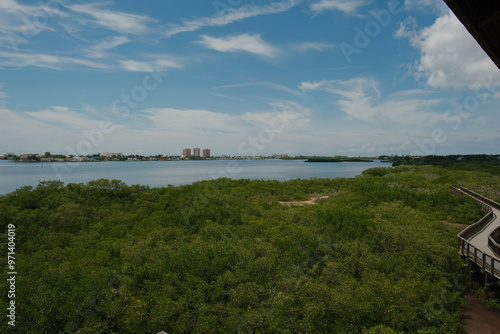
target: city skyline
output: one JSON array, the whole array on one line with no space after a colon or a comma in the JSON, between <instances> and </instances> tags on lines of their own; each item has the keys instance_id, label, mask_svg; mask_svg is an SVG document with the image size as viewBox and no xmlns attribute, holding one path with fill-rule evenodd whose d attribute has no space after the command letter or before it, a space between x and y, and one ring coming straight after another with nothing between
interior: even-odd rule
<instances>
[{"instance_id":1,"label":"city skyline","mask_svg":"<svg viewBox=\"0 0 500 334\"><path fill-rule=\"evenodd\" d=\"M207 158L211 156L211 150L208 148L203 149L203 151L198 147L194 147L191 151L191 148L184 148L182 151L182 157L192 157L190 156L196 157L200 157Z\"/></svg>"},{"instance_id":2,"label":"city skyline","mask_svg":"<svg viewBox=\"0 0 500 334\"><path fill-rule=\"evenodd\" d=\"M276 152L293 155L474 154L478 153L497 154L500 135L496 125L500 120L500 72L443 1L408 0L372 1L323 0L226 1L209 2L198 0L176 3L154 0L143 2L98 2L49 1L50 5L22 0L13 0L0 3L0 118L0 151L50 151L82 156L94 152L118 152L147 155L159 152L174 156L191 143L207 143L228 155L270 155Z\"/></svg>"}]
</instances>

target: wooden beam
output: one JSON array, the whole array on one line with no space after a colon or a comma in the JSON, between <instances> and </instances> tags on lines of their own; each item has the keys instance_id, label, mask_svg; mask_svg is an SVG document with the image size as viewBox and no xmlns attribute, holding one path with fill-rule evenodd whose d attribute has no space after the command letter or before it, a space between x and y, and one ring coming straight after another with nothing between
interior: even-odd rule
<instances>
[{"instance_id":1,"label":"wooden beam","mask_svg":"<svg viewBox=\"0 0 500 334\"><path fill-rule=\"evenodd\" d=\"M482 28L487 25L495 22L496 21L500 20L500 10L498 10L487 18L479 21L478 22L477 24L478 28Z\"/></svg>"}]
</instances>

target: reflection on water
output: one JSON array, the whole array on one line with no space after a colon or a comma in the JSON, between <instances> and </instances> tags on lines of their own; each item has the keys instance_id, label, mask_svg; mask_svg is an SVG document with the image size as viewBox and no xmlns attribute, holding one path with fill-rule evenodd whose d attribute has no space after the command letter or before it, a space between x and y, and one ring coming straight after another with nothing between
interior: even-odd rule
<instances>
[{"instance_id":1,"label":"reflection on water","mask_svg":"<svg viewBox=\"0 0 500 334\"><path fill-rule=\"evenodd\" d=\"M391 166L389 164L376 161L372 163L349 162L335 163L306 163L302 160L217 160L213 161L188 161L114 162L62 163L16 163L8 161L0 161L0 194L5 194L23 186L36 186L40 181L55 180L62 180L65 184L85 182L102 178L121 180L130 185L135 184L147 185L151 187L157 187L188 184L198 181L227 177L234 179L270 179L283 181L293 179L353 177L362 173L364 169L380 166Z\"/></svg>"}]
</instances>

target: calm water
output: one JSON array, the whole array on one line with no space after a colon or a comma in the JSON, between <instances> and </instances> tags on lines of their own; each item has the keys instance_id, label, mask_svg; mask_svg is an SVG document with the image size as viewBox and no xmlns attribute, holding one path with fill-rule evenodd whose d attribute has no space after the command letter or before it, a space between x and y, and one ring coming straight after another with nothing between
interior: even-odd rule
<instances>
[{"instance_id":1,"label":"calm water","mask_svg":"<svg viewBox=\"0 0 500 334\"><path fill-rule=\"evenodd\" d=\"M120 180L130 185L136 184L147 185L151 187L161 187L169 185L179 185L190 184L196 181L214 179L221 177L229 177L233 179L244 179L287 180L299 178L305 179L314 178L336 178L340 177L349 178L360 174L366 169L379 166L390 166L390 164L377 161L370 163L353 162L331 163L306 163L302 160L249 160L227 161L222 160L210 161L180 161L150 162L99 162L77 163L27 163L15 163L8 161L0 160L0 194L5 194L27 185L35 187L40 181L55 180L62 180L65 184L85 182L102 178Z\"/></svg>"}]
</instances>

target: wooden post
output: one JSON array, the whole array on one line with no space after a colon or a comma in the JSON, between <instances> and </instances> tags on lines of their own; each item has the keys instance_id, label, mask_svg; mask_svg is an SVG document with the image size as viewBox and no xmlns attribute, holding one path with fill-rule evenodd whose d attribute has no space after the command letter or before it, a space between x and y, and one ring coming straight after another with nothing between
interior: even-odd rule
<instances>
[{"instance_id":1,"label":"wooden post","mask_svg":"<svg viewBox=\"0 0 500 334\"><path fill-rule=\"evenodd\" d=\"M489 300L489 275L486 271L485 273L485 296L486 300Z\"/></svg>"},{"instance_id":2,"label":"wooden post","mask_svg":"<svg viewBox=\"0 0 500 334\"><path fill-rule=\"evenodd\" d=\"M472 276L473 274L473 269L472 271L473 267L472 261L471 259L467 260L469 261L469 288L472 288L473 284Z\"/></svg>"},{"instance_id":3,"label":"wooden post","mask_svg":"<svg viewBox=\"0 0 500 334\"><path fill-rule=\"evenodd\" d=\"M495 268L494 264L495 260L492 256L491 258L491 273L494 278L495 276Z\"/></svg>"}]
</instances>

